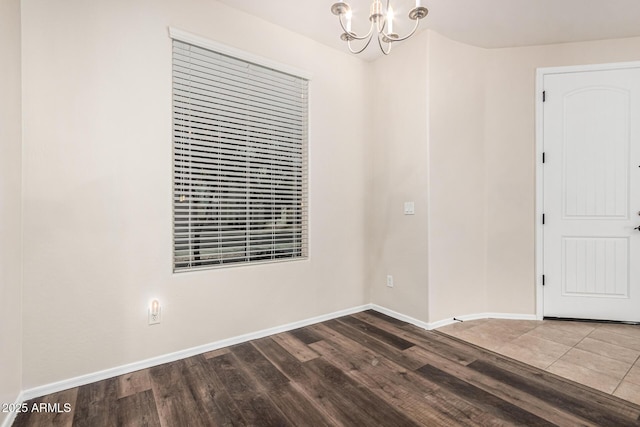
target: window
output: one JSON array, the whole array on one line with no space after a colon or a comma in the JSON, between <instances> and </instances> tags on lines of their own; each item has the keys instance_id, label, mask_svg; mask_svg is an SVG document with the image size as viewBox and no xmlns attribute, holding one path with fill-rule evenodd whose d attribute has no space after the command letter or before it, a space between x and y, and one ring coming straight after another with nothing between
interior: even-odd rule
<instances>
[{"instance_id":1,"label":"window","mask_svg":"<svg viewBox=\"0 0 640 427\"><path fill-rule=\"evenodd\" d=\"M173 44L173 192L174 272L239 264L307 258L307 150L308 80L174 39Z\"/></svg>"}]
</instances>

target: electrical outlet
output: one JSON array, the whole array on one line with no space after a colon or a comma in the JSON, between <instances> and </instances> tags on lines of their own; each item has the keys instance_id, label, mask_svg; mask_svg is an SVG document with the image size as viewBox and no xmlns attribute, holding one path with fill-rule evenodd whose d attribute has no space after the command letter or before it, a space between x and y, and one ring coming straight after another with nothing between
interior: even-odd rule
<instances>
[{"instance_id":1,"label":"electrical outlet","mask_svg":"<svg viewBox=\"0 0 640 427\"><path fill-rule=\"evenodd\" d=\"M387 275L387 279L386 284L387 282L387 287L394 287L393 276L391 275Z\"/></svg>"},{"instance_id":2,"label":"electrical outlet","mask_svg":"<svg viewBox=\"0 0 640 427\"><path fill-rule=\"evenodd\" d=\"M151 308L150 310L149 308L148 319L148 323L149 325L153 325L161 323L161 310L162 309L158 308L157 313L153 313Z\"/></svg>"},{"instance_id":3,"label":"electrical outlet","mask_svg":"<svg viewBox=\"0 0 640 427\"><path fill-rule=\"evenodd\" d=\"M156 300L154 300L148 310L148 324L151 325L159 324L161 321L161 308L159 302Z\"/></svg>"}]
</instances>

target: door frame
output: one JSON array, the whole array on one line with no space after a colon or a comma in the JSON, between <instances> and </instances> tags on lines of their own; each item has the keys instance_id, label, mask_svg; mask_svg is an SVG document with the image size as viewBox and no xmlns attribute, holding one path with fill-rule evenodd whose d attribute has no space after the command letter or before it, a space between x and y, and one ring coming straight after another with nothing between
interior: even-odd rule
<instances>
[{"instance_id":1,"label":"door frame","mask_svg":"<svg viewBox=\"0 0 640 427\"><path fill-rule=\"evenodd\" d=\"M542 279L544 272L544 231L542 223L542 216L544 212L544 170L542 160L544 149L544 125L543 102L544 79L545 75L595 71L603 71L621 69L640 68L640 61L627 62L581 65L537 68L535 93L536 101L535 113L536 117L535 122L535 141L536 185L535 218L535 279L536 301L536 318L541 321L544 316L544 303Z\"/></svg>"}]
</instances>

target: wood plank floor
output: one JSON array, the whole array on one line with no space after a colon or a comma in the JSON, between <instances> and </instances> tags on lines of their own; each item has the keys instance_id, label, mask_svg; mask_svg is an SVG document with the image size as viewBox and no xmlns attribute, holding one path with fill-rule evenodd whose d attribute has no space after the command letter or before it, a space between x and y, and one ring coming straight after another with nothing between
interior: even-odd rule
<instances>
[{"instance_id":1,"label":"wood plank floor","mask_svg":"<svg viewBox=\"0 0 640 427\"><path fill-rule=\"evenodd\" d=\"M346 426L485 426L489 425L564 426L640 426L640 406L562 378L435 331L426 331L371 310L249 342L35 399L27 404L71 405L70 411L20 413L13 426Z\"/></svg>"}]
</instances>

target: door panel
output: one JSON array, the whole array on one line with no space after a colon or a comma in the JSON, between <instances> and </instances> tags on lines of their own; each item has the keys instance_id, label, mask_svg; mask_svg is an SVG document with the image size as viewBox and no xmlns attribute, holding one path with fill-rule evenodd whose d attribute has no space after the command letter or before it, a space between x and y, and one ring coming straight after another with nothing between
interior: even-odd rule
<instances>
[{"instance_id":1,"label":"door panel","mask_svg":"<svg viewBox=\"0 0 640 427\"><path fill-rule=\"evenodd\" d=\"M562 296L620 297L629 298L629 280L628 276L629 264L629 238L601 237L562 237Z\"/></svg>"},{"instance_id":2,"label":"door panel","mask_svg":"<svg viewBox=\"0 0 640 427\"><path fill-rule=\"evenodd\" d=\"M562 139L564 154L563 177L563 208L565 218L627 218L628 210L629 103L629 92L611 88L594 87L568 93L564 96L563 121L564 134Z\"/></svg>"},{"instance_id":3,"label":"door panel","mask_svg":"<svg viewBox=\"0 0 640 427\"><path fill-rule=\"evenodd\" d=\"M544 104L544 202L545 224L543 229L545 286L544 291L544 316L633 321L640 321L640 231L634 229L640 222L640 143L640 68L549 74L544 77L546 100Z\"/></svg>"}]
</instances>

